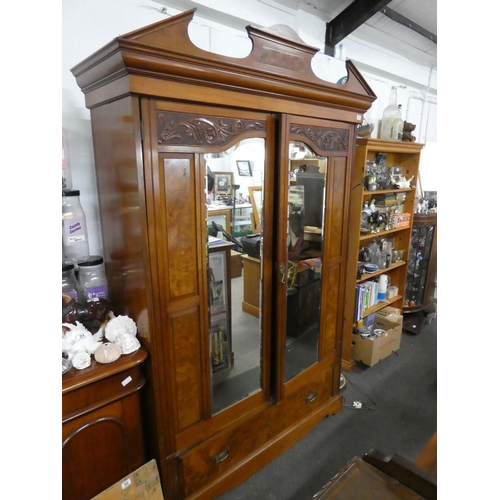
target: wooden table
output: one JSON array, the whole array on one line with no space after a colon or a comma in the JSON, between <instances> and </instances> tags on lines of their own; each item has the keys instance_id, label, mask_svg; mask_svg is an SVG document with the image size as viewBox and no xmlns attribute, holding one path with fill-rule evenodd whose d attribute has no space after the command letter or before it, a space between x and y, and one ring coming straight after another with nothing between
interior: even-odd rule
<instances>
[{"instance_id":1,"label":"wooden table","mask_svg":"<svg viewBox=\"0 0 500 500\"><path fill-rule=\"evenodd\" d=\"M347 500L358 499L383 500L437 500L437 477L429 470L409 461L398 455L387 457L376 450L371 450L361 458L355 457L328 483L314 496L312 500Z\"/></svg>"},{"instance_id":2,"label":"wooden table","mask_svg":"<svg viewBox=\"0 0 500 500\"><path fill-rule=\"evenodd\" d=\"M261 269L260 260L245 254L242 255L243 263L243 293L242 310L258 318L260 314L260 295Z\"/></svg>"},{"instance_id":3,"label":"wooden table","mask_svg":"<svg viewBox=\"0 0 500 500\"><path fill-rule=\"evenodd\" d=\"M62 376L62 500L89 500L122 478L144 464L144 453L143 434L139 393L145 382L141 369L141 365L147 357L146 351L142 348L135 352L122 356L115 362L108 364L100 364L92 357L91 366L82 370L72 369Z\"/></svg>"}]
</instances>

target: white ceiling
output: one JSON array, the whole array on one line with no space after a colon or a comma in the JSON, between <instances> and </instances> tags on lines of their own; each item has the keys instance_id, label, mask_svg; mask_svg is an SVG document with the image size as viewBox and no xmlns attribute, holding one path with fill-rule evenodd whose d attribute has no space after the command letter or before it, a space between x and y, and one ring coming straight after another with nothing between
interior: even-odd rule
<instances>
[{"instance_id":1,"label":"white ceiling","mask_svg":"<svg viewBox=\"0 0 500 500\"><path fill-rule=\"evenodd\" d=\"M391 0L386 7L407 19L412 21L414 29L393 20L382 13L384 9L370 17L364 24L384 34L394 38L396 42L402 42L433 56L437 57L437 0ZM353 0L303 0L302 4L322 13L324 17L330 21L340 14L355 1ZM277 3L293 8L297 6L297 0L273 0ZM419 27L436 36L434 41L415 31ZM365 4L369 2L364 0Z\"/></svg>"}]
</instances>

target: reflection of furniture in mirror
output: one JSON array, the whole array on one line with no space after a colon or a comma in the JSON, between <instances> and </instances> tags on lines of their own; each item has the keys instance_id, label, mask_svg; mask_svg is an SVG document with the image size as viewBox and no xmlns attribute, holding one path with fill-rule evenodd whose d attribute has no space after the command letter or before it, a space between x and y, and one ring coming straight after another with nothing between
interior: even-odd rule
<instances>
[{"instance_id":1,"label":"reflection of furniture in mirror","mask_svg":"<svg viewBox=\"0 0 500 500\"><path fill-rule=\"evenodd\" d=\"M234 243L224 242L214 242L209 244L209 265L208 272L210 327L211 363L213 372L217 372L221 370L231 368L232 364L231 303L231 251L234 246Z\"/></svg>"},{"instance_id":2,"label":"reflection of furniture in mirror","mask_svg":"<svg viewBox=\"0 0 500 500\"><path fill-rule=\"evenodd\" d=\"M288 198L288 225L287 232L288 252L287 259L293 259L296 263L300 257L300 253L305 246L304 243L304 187L302 186L293 185L289 187Z\"/></svg>"},{"instance_id":3,"label":"reflection of furniture in mirror","mask_svg":"<svg viewBox=\"0 0 500 500\"><path fill-rule=\"evenodd\" d=\"M261 232L262 201L262 186L252 186L248 188L248 189L252 207L253 233L256 234Z\"/></svg>"},{"instance_id":4,"label":"reflection of furniture in mirror","mask_svg":"<svg viewBox=\"0 0 500 500\"><path fill-rule=\"evenodd\" d=\"M256 317L259 317L260 303L260 291L261 267L260 260L243 253L242 257L244 270L242 310Z\"/></svg>"},{"instance_id":5,"label":"reflection of furniture in mirror","mask_svg":"<svg viewBox=\"0 0 500 500\"><path fill-rule=\"evenodd\" d=\"M304 226L304 239L305 241L314 242L321 242L322 238L322 229L315 226Z\"/></svg>"},{"instance_id":6,"label":"reflection of furniture in mirror","mask_svg":"<svg viewBox=\"0 0 500 500\"><path fill-rule=\"evenodd\" d=\"M320 297L320 279L310 267L299 262L297 265L295 277L293 285L287 290L287 335L293 337L298 337L306 333L308 328L318 326L319 319Z\"/></svg>"},{"instance_id":7,"label":"reflection of furniture in mirror","mask_svg":"<svg viewBox=\"0 0 500 500\"><path fill-rule=\"evenodd\" d=\"M308 327L319 321L320 290L320 280L312 268L304 264L298 263L294 282L289 284L290 288L287 292L287 336L297 337L304 333ZM243 253L242 257L244 264L244 280L242 310L259 318L260 299L261 261Z\"/></svg>"},{"instance_id":8,"label":"reflection of furniture in mirror","mask_svg":"<svg viewBox=\"0 0 500 500\"><path fill-rule=\"evenodd\" d=\"M224 228L226 232L231 233L231 209L224 209L214 208L208 207L207 222L208 227L212 226L212 221L213 221L220 225Z\"/></svg>"},{"instance_id":9,"label":"reflection of furniture in mirror","mask_svg":"<svg viewBox=\"0 0 500 500\"><path fill-rule=\"evenodd\" d=\"M300 170L296 173L296 186L304 186L304 209L303 220L304 226L310 226L318 228L322 228L323 212L323 206L325 179L324 174L320 173L318 168L313 169L309 168L305 172Z\"/></svg>"},{"instance_id":10,"label":"reflection of furniture in mirror","mask_svg":"<svg viewBox=\"0 0 500 500\"><path fill-rule=\"evenodd\" d=\"M343 86L318 79L310 66L317 49L304 43L287 25L266 29L247 26L252 48L250 55L238 60L198 49L189 39L188 28L194 16L194 9L116 38L72 69L90 111L103 241L109 286L115 314L126 314L136 320L148 355L144 403L146 442L149 453L157 460L163 493L168 499L215 498L252 475L306 435L322 419L343 409L340 387L341 328L344 315L348 205L355 128L376 97L351 60L346 62L347 80ZM260 318L244 313L256 327L257 366L232 377L240 362L235 358L233 368L213 373L211 363L207 241L206 166L205 154L224 151L248 139L257 139L266 145L259 164L252 163L254 175L262 186L254 191L255 231L263 234L261 258L262 278ZM287 234L289 159L289 141L302 141L317 154L327 158L321 289L308 297L322 304L318 337L311 360L291 377L286 375L287 327ZM219 392L221 404L214 403L216 389L234 383L247 384L250 379L258 381L247 391L236 390L238 398ZM242 277L233 279L232 289L246 278L247 268ZM297 349L297 358L304 359L304 349ZM232 341L235 353L235 326L233 322ZM290 341L301 345L304 335Z\"/></svg>"},{"instance_id":11,"label":"reflection of furniture in mirror","mask_svg":"<svg viewBox=\"0 0 500 500\"><path fill-rule=\"evenodd\" d=\"M234 207L234 216L232 224L233 228L232 234L236 237L247 235L252 233L252 224L251 213L252 205L249 203L236 203Z\"/></svg>"}]
</instances>

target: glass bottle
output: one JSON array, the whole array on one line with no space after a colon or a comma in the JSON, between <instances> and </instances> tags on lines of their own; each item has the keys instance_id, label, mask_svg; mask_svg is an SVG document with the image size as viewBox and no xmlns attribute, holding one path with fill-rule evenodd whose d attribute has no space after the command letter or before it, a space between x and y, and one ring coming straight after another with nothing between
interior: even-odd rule
<instances>
[{"instance_id":1,"label":"glass bottle","mask_svg":"<svg viewBox=\"0 0 500 500\"><path fill-rule=\"evenodd\" d=\"M65 258L76 263L80 260L86 260L89 256L89 246L85 213L80 203L80 190L62 191L62 232L64 255Z\"/></svg>"},{"instance_id":2,"label":"glass bottle","mask_svg":"<svg viewBox=\"0 0 500 500\"><path fill-rule=\"evenodd\" d=\"M387 140L391 140L391 129L393 120L397 117L398 110L397 101L397 86L392 86L388 106L384 109L382 119L381 128L380 139Z\"/></svg>"},{"instance_id":3,"label":"glass bottle","mask_svg":"<svg viewBox=\"0 0 500 500\"><path fill-rule=\"evenodd\" d=\"M80 291L80 298L79 302L83 304L95 300L108 298L108 290L107 281L104 268L104 261L103 257L96 255L91 255L87 260L79 261L78 264L78 280Z\"/></svg>"},{"instance_id":4,"label":"glass bottle","mask_svg":"<svg viewBox=\"0 0 500 500\"><path fill-rule=\"evenodd\" d=\"M391 128L391 140L400 141L402 140L403 130L403 126L404 124L402 118L402 105L400 104L399 103L398 108L397 117L393 120Z\"/></svg>"},{"instance_id":5,"label":"glass bottle","mask_svg":"<svg viewBox=\"0 0 500 500\"><path fill-rule=\"evenodd\" d=\"M72 179L70 165L68 156L68 152L67 143L66 143L64 130L63 128L62 139L62 190L71 190L72 186Z\"/></svg>"},{"instance_id":6,"label":"glass bottle","mask_svg":"<svg viewBox=\"0 0 500 500\"><path fill-rule=\"evenodd\" d=\"M76 301L78 301L78 285L77 280L75 275L74 264L66 262L62 262L62 294L70 297Z\"/></svg>"}]
</instances>

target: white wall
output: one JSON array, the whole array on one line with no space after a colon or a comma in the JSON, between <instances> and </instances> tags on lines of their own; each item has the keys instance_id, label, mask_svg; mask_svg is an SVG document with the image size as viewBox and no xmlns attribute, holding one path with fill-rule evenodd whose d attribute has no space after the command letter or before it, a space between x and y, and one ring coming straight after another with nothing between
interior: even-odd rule
<instances>
[{"instance_id":1,"label":"white wall","mask_svg":"<svg viewBox=\"0 0 500 500\"><path fill-rule=\"evenodd\" d=\"M65 131L74 188L81 190L81 201L87 217L91 253L102 254L102 245L90 125L90 113L85 107L83 94L78 87L70 69L117 36L195 7L198 9L189 28L189 34L194 44L204 49L234 57L244 57L250 52L251 46L244 28L248 23L267 27L276 24L285 24L293 28L305 42L324 51L325 24L329 19L321 18L303 2L297 2L298 10L277 3L272 0L247 0L243 2L227 0L62 0L62 125ZM437 72L435 59L411 47L398 47L399 53L388 49L395 45L369 27L362 27L344 41L338 51L341 56L334 58L319 52L313 59L313 69L320 78L335 82L345 75L345 58L352 59L378 97L364 118L375 125L373 136L377 136L380 118L387 103L391 85L398 85L398 100L403 106L403 115L406 120L418 125L414 133L419 142L433 143L432 154L425 155L421 167L424 190L437 190L436 176L427 175L427 171L436 171L435 152L437 148L436 116Z\"/></svg>"}]
</instances>

